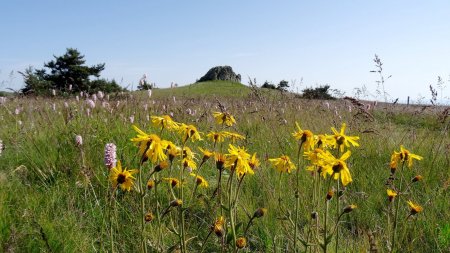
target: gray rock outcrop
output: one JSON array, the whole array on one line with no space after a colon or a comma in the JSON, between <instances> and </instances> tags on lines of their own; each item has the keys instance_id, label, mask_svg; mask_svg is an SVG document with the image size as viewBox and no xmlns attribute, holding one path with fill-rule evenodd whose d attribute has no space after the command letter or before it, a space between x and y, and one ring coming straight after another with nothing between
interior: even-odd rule
<instances>
[{"instance_id":1,"label":"gray rock outcrop","mask_svg":"<svg viewBox=\"0 0 450 253\"><path fill-rule=\"evenodd\" d=\"M239 74L235 74L230 66L217 66L212 68L205 74L205 75L198 80L198 82L204 82L206 81L221 80L241 83L241 75Z\"/></svg>"}]
</instances>

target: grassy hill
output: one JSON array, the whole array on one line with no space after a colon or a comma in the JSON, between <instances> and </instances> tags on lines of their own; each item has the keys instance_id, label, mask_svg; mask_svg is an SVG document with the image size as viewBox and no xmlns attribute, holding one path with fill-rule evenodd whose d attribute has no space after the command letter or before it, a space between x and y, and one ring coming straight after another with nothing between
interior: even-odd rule
<instances>
[{"instance_id":1,"label":"grassy hill","mask_svg":"<svg viewBox=\"0 0 450 253\"><path fill-rule=\"evenodd\" d=\"M0 106L0 139L5 147L0 156L0 245L3 252L138 252L142 250L141 241L142 236L149 252L170 252L180 249L181 213L185 224L183 230L187 251L192 252L234 252L233 226L235 237L246 237L247 246L239 252L293 252L294 244L300 251L323 252L324 237L328 243L327 251L334 251L338 236L338 252L363 252L375 247L381 252L388 252L392 246L393 222L397 212L395 248L407 252L450 252L450 209L449 120L444 108L430 107L403 107L385 104L381 106L366 102L361 107L347 100L324 101L302 100L291 94L268 90L253 90L241 84L225 82L206 82L170 89L154 89L150 98L146 92L133 92L89 105L84 98L14 98ZM329 151L338 158L349 149L352 154L345 161L354 180L344 188L329 176L305 169L311 164L298 149L300 143L291 134L297 131L296 123L316 134L333 134L331 126L339 131L343 123L347 123L346 136L359 136L358 146L344 147L343 152L329 147ZM154 134L180 147L187 146L195 153L196 172L209 182L209 188L195 187L197 181L186 171L179 168L185 165L178 155L169 168L152 173L158 164L147 161L141 167L138 147L130 141L137 134L132 127L133 123L148 134ZM213 157L204 162L199 147L226 154L230 144L244 148L251 156L255 153L260 162L253 175L248 174L241 181L229 167L220 175ZM115 189L109 180L110 173L104 162L104 147L108 142L117 145L117 157L127 169L138 169L131 192ZM150 116L171 115L175 122L195 125L203 140L184 142L179 132L151 125ZM400 150L400 145L423 158L409 167L400 163L395 175L391 175L390 163L392 153ZM288 155L297 169L289 173L279 173L268 159ZM243 135L245 139L214 144L208 133L223 130ZM232 127L218 125L211 113L221 111L221 105L237 120ZM211 229L221 214L225 217L223 241ZM165 178L183 178L182 187L171 187ZM408 200L423 206L423 211L412 215ZM395 189L399 194L391 204L388 200L386 189ZM358 205L356 209L341 216L343 208L352 204ZM142 214L152 213L153 220L142 224ZM156 188L145 190L148 179L156 180ZM183 210L173 204L175 198L183 199ZM258 208L266 208L264 215L252 218ZM74 138L79 134L84 142L78 146ZM330 201L324 201L330 190L335 192ZM417 175L423 176L423 180L411 181ZM215 189L221 184L220 193Z\"/></svg>"},{"instance_id":2,"label":"grassy hill","mask_svg":"<svg viewBox=\"0 0 450 253\"><path fill-rule=\"evenodd\" d=\"M164 97L172 95L175 96L185 96L189 97L196 96L217 96L236 97L245 96L249 94L250 90L248 87L242 84L224 81L210 81L208 82L195 83L184 86L173 88L159 89L155 89L155 95Z\"/></svg>"}]
</instances>

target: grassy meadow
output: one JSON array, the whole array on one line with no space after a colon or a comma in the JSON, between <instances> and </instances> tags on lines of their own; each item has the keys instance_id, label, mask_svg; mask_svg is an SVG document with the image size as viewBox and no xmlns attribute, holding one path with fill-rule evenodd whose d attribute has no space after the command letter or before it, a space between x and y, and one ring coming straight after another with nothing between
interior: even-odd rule
<instances>
[{"instance_id":1,"label":"grassy meadow","mask_svg":"<svg viewBox=\"0 0 450 253\"><path fill-rule=\"evenodd\" d=\"M131 92L97 99L93 108L84 97L51 97L9 98L0 107L0 135L4 148L0 156L0 252L224 252L380 252L450 252L450 146L448 108L398 105L344 100L321 101L300 99L293 94L249 88L243 85L225 82L208 82L170 89L154 89L150 97L147 92ZM305 144L291 135L297 130L295 122L316 134L333 134L331 126L340 131L343 122L347 124L345 135L359 137L358 145L329 151L338 158L349 149L352 155L345 161L354 180L344 187L328 175L324 178L316 171L317 165L310 172L306 168L312 164L298 147ZM162 139L171 141L179 147L188 147L195 153L196 173L209 182L207 189L196 185L196 180L184 169L180 157L175 157L169 167L153 173L157 164L150 159L142 164L138 146L130 140L137 136L133 124L148 134L156 134ZM223 170L218 191L219 173L214 156L205 161L199 147L225 154L229 153L229 143L238 147L244 147L250 155L256 154L260 164L254 168L254 174L237 177L229 167ZM130 191L111 185L109 169L104 164L104 150L107 142L117 145L117 158L127 169L139 169ZM153 125L149 116L171 115L174 121L196 126L203 140L195 140L191 137L184 143L179 134ZM408 168L407 162L400 162L395 174L391 175L390 163L393 152L399 152L401 144L412 153L424 157ZM237 133L246 138L232 143L228 139L216 145L206 136L209 132L222 130ZM288 155L296 168L290 173L279 173L269 159ZM234 116L237 123L230 127L218 124L212 114L222 110ZM164 178L182 179L181 187L173 187ZM398 195L389 203L386 189L397 189ZM416 213L406 202L410 200L424 208ZM146 190L148 179L154 180L155 187ZM148 213L152 214L145 223L142 216ZM174 204L173 199L182 199L182 205ZM82 144L75 141L77 135L82 136ZM221 225L217 218L221 216L225 218Z\"/></svg>"}]
</instances>

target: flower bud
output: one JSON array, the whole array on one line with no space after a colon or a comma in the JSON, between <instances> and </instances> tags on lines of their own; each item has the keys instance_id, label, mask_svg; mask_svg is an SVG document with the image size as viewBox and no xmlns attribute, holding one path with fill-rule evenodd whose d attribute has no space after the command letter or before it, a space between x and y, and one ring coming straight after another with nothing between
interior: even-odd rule
<instances>
[{"instance_id":1,"label":"flower bud","mask_svg":"<svg viewBox=\"0 0 450 253\"><path fill-rule=\"evenodd\" d=\"M152 212L150 210L145 216L145 221L147 222L151 222L154 218L154 216Z\"/></svg>"},{"instance_id":2,"label":"flower bud","mask_svg":"<svg viewBox=\"0 0 450 253\"><path fill-rule=\"evenodd\" d=\"M349 213L353 211L353 210L357 208L357 206L352 204L347 206L346 206L343 211L343 213Z\"/></svg>"},{"instance_id":3,"label":"flower bud","mask_svg":"<svg viewBox=\"0 0 450 253\"><path fill-rule=\"evenodd\" d=\"M147 189L149 190L153 189L155 185L155 181L153 179L149 179L147 183Z\"/></svg>"},{"instance_id":4,"label":"flower bud","mask_svg":"<svg viewBox=\"0 0 450 253\"><path fill-rule=\"evenodd\" d=\"M167 161L163 161L161 162L154 168L155 172L159 172L169 167L169 163Z\"/></svg>"},{"instance_id":5,"label":"flower bud","mask_svg":"<svg viewBox=\"0 0 450 253\"><path fill-rule=\"evenodd\" d=\"M422 177L424 176L419 175L415 176L412 180L412 183L420 181L424 178Z\"/></svg>"},{"instance_id":6,"label":"flower bud","mask_svg":"<svg viewBox=\"0 0 450 253\"><path fill-rule=\"evenodd\" d=\"M247 241L245 237L240 237L236 239L236 247L240 249L244 248L247 244Z\"/></svg>"},{"instance_id":7,"label":"flower bud","mask_svg":"<svg viewBox=\"0 0 450 253\"><path fill-rule=\"evenodd\" d=\"M332 190L328 191L328 192L326 196L326 200L328 201L331 200L334 195L334 191Z\"/></svg>"},{"instance_id":8,"label":"flower bud","mask_svg":"<svg viewBox=\"0 0 450 253\"><path fill-rule=\"evenodd\" d=\"M224 230L223 226L225 222L225 220L223 216L220 216L214 223L212 229L216 235L216 236L221 237L225 234L225 230Z\"/></svg>"},{"instance_id":9,"label":"flower bud","mask_svg":"<svg viewBox=\"0 0 450 253\"><path fill-rule=\"evenodd\" d=\"M172 200L170 203L170 206L174 207L181 206L183 202L181 201L183 200L178 199L174 199L176 200Z\"/></svg>"},{"instance_id":10,"label":"flower bud","mask_svg":"<svg viewBox=\"0 0 450 253\"><path fill-rule=\"evenodd\" d=\"M267 213L267 209L265 208L258 208L254 213L253 217L258 218L262 217Z\"/></svg>"}]
</instances>

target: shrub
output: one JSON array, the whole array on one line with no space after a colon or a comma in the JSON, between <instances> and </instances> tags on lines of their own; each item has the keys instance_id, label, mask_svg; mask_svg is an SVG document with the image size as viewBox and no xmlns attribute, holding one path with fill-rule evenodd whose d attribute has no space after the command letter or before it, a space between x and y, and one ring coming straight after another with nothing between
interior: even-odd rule
<instances>
[{"instance_id":1,"label":"shrub","mask_svg":"<svg viewBox=\"0 0 450 253\"><path fill-rule=\"evenodd\" d=\"M323 85L325 86L321 86L314 88L307 88L302 91L303 93L302 98L311 99L336 99L328 93L329 91L330 86L328 85Z\"/></svg>"}]
</instances>

